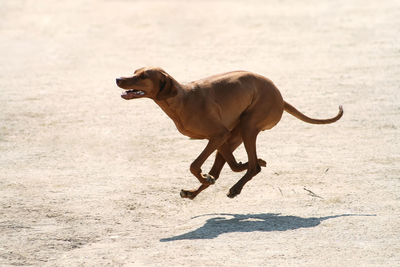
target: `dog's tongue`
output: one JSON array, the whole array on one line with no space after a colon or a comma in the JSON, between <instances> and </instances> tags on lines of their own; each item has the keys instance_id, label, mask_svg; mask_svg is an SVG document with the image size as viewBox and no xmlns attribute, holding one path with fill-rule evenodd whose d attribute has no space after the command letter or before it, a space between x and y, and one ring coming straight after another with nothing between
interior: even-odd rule
<instances>
[{"instance_id":1,"label":"dog's tongue","mask_svg":"<svg viewBox=\"0 0 400 267\"><path fill-rule=\"evenodd\" d=\"M130 99L139 97L145 95L145 92L140 90L135 90L131 89L133 90L127 90L122 92L121 97L125 99Z\"/></svg>"}]
</instances>

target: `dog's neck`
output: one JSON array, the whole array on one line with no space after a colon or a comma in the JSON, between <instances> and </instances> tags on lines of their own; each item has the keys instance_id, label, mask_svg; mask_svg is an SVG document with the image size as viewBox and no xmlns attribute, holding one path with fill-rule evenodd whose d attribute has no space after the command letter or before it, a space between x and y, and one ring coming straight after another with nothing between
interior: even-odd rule
<instances>
[{"instance_id":1,"label":"dog's neck","mask_svg":"<svg viewBox=\"0 0 400 267\"><path fill-rule=\"evenodd\" d=\"M177 94L175 96L168 98L164 100L154 100L161 108L174 122L179 130L183 128L183 124L182 124L180 115L178 111L183 109L181 107L183 103L183 99L185 95L187 90L184 86L180 84L175 80L173 78L173 85L176 89L177 90Z\"/></svg>"}]
</instances>

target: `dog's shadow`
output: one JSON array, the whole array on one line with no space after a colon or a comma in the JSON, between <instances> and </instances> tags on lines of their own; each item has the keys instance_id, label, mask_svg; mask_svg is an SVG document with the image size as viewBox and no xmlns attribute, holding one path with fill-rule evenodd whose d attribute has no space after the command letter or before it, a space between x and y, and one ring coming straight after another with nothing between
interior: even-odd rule
<instances>
[{"instance_id":1,"label":"dog's shadow","mask_svg":"<svg viewBox=\"0 0 400 267\"><path fill-rule=\"evenodd\" d=\"M367 215L345 214L322 217L314 217L306 218L295 216L285 216L274 213L250 214L243 215L241 214L228 214L222 213L220 214L210 214L197 216L192 218L197 218L201 216L217 216L207 220L204 225L192 231L179 235L171 237L160 239L160 242L165 242L181 240L208 239L213 239L224 233L245 232L259 232L282 231L293 230L301 228L309 228L318 226L323 221L340 217L353 216L376 216L374 215Z\"/></svg>"}]
</instances>

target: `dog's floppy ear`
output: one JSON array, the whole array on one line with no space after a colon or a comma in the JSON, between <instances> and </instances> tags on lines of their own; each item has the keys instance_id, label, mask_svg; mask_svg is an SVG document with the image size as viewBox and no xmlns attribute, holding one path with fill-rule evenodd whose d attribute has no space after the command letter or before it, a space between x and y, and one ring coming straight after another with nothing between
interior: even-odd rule
<instances>
[{"instance_id":1,"label":"dog's floppy ear","mask_svg":"<svg viewBox=\"0 0 400 267\"><path fill-rule=\"evenodd\" d=\"M177 94L177 90L174 85L172 79L166 72L162 71L161 72L162 78L160 79L159 86L159 91L156 96L156 100L164 100L171 97L175 96Z\"/></svg>"}]
</instances>

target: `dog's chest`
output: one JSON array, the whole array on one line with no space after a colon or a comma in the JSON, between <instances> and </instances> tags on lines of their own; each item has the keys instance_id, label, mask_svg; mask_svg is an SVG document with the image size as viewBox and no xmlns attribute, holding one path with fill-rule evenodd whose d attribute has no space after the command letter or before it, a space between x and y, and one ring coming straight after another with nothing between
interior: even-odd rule
<instances>
[{"instance_id":1,"label":"dog's chest","mask_svg":"<svg viewBox=\"0 0 400 267\"><path fill-rule=\"evenodd\" d=\"M200 132L196 130L191 127L184 127L182 123L179 121L174 120L176 127L180 133L191 138L196 139L205 139L206 137L205 135L200 133Z\"/></svg>"}]
</instances>

